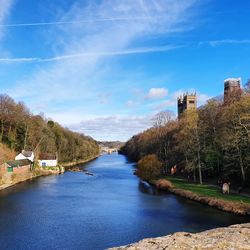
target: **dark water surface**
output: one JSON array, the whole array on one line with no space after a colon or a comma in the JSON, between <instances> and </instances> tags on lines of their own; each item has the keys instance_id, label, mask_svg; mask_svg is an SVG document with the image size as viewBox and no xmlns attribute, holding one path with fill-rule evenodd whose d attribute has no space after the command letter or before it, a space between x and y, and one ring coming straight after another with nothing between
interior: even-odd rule
<instances>
[{"instance_id":1,"label":"dark water surface","mask_svg":"<svg viewBox=\"0 0 250 250\"><path fill-rule=\"evenodd\" d=\"M127 244L148 237L162 236L177 231L188 231L195 232L219 226L224 226L236 223L246 222L246 218L231 215L170 194L159 194L151 187L140 182L137 177L133 175L133 165L127 162L124 156L115 154L111 155L105 155L94 161L85 165L95 176L89 176L83 173L68 172L63 175L44 177L18 185L5 191L0 192L0 249L87 249L92 250Z\"/></svg>"}]
</instances>

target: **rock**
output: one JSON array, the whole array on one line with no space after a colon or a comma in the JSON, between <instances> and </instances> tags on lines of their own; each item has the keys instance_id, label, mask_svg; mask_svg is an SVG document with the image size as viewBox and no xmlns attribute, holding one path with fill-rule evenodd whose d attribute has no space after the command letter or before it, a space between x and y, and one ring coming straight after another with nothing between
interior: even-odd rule
<instances>
[{"instance_id":1,"label":"rock","mask_svg":"<svg viewBox=\"0 0 250 250\"><path fill-rule=\"evenodd\" d=\"M175 249L182 250L190 250L194 249L199 250L203 249L206 250L239 249L250 250L250 223L235 225L228 227L214 229L195 234L183 232L157 238L153 238L145 239L136 243L122 247L112 248L112 250L164 250L162 249L169 250Z\"/></svg>"}]
</instances>

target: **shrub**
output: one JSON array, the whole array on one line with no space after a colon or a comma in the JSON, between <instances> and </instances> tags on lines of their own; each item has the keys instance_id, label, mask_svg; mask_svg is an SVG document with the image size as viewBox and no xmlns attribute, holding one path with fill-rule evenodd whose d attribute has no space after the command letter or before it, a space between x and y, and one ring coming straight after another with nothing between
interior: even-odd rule
<instances>
[{"instance_id":1,"label":"shrub","mask_svg":"<svg viewBox=\"0 0 250 250\"><path fill-rule=\"evenodd\" d=\"M142 179L148 181L146 180L151 180L156 179L161 176L163 168L163 164L162 162L158 160L157 156L155 154L151 154L144 157L138 162L138 168L136 172L137 175Z\"/></svg>"},{"instance_id":2,"label":"shrub","mask_svg":"<svg viewBox=\"0 0 250 250\"><path fill-rule=\"evenodd\" d=\"M168 190L173 188L173 184L169 181L165 179L161 179L157 180L155 184L158 189L167 190Z\"/></svg>"}]
</instances>

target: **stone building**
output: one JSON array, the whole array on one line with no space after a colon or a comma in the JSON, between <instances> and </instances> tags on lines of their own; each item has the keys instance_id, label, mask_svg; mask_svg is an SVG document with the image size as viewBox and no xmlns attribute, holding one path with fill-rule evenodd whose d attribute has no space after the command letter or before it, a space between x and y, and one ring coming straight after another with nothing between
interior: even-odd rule
<instances>
[{"instance_id":1,"label":"stone building","mask_svg":"<svg viewBox=\"0 0 250 250\"><path fill-rule=\"evenodd\" d=\"M192 94L187 93L178 98L178 118L180 118L183 113L187 110L197 109L197 97L196 93L190 93Z\"/></svg>"},{"instance_id":2,"label":"stone building","mask_svg":"<svg viewBox=\"0 0 250 250\"><path fill-rule=\"evenodd\" d=\"M233 101L238 98L242 94L241 83L241 78L229 78L225 80L224 81L224 103L226 104Z\"/></svg>"}]
</instances>

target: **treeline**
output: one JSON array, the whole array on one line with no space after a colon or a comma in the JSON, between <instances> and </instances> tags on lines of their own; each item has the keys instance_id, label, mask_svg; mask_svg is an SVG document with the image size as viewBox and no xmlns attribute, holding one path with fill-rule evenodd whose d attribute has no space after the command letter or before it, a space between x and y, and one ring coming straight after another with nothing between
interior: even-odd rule
<instances>
[{"instance_id":1,"label":"treeline","mask_svg":"<svg viewBox=\"0 0 250 250\"><path fill-rule=\"evenodd\" d=\"M212 179L217 180L228 179L229 181L244 185L250 185L250 89L248 84L242 93L232 96L231 101L226 103L220 100L211 100L205 105L196 110L187 111L179 120L174 120L169 112L162 112L157 115L154 120L154 126L144 132L134 136L130 139L122 149L122 152L128 156L131 160L138 161L148 155L155 154L164 165L162 172L164 174L170 173L172 167L177 165L177 172L185 177L201 183L205 180Z\"/></svg>"},{"instance_id":2,"label":"treeline","mask_svg":"<svg viewBox=\"0 0 250 250\"><path fill-rule=\"evenodd\" d=\"M78 133L73 132L63 127L59 124L50 120L45 119L43 115L33 115L23 103L16 103L12 98L7 95L0 95L0 142L6 145L11 149L21 153L22 149L35 151L38 156L39 152L46 153L58 153L59 162L68 162L87 159L98 155L99 151L99 147L96 141L89 137Z\"/></svg>"}]
</instances>

